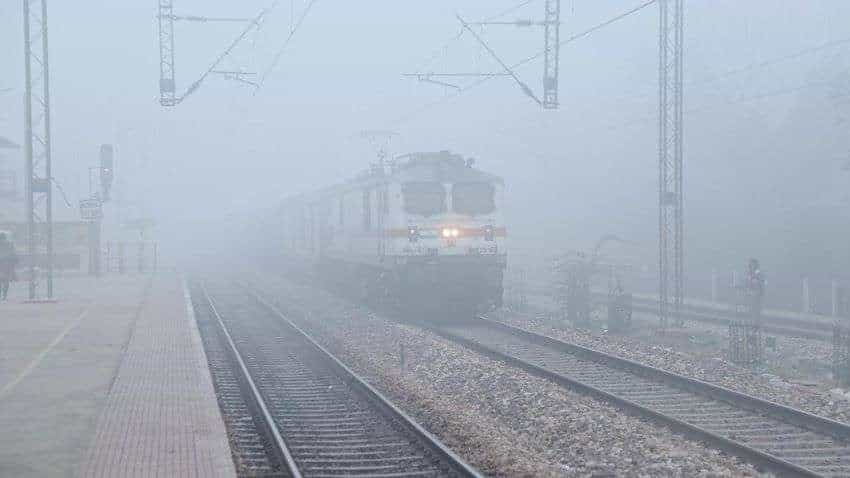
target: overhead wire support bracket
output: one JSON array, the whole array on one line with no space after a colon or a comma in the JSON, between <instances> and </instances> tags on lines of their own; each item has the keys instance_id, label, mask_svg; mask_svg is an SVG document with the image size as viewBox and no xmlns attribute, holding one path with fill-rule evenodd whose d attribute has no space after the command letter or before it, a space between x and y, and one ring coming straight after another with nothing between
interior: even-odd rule
<instances>
[{"instance_id":1,"label":"overhead wire support bracket","mask_svg":"<svg viewBox=\"0 0 850 478\"><path fill-rule=\"evenodd\" d=\"M547 23L544 22L531 20L532 19L519 19L511 21L489 21L473 22L469 22L469 25L476 26L500 26L498 25L507 26L525 27L538 26L543 26Z\"/></svg>"},{"instance_id":2,"label":"overhead wire support bracket","mask_svg":"<svg viewBox=\"0 0 850 478\"><path fill-rule=\"evenodd\" d=\"M220 75L224 78L230 80L246 84L255 87L257 86L257 82L249 79L246 77L256 77L258 73L254 72L248 72L232 70L212 70L211 73Z\"/></svg>"},{"instance_id":3,"label":"overhead wire support bracket","mask_svg":"<svg viewBox=\"0 0 850 478\"><path fill-rule=\"evenodd\" d=\"M160 0L158 17L159 23L160 55L160 105L169 107L175 106L196 91L210 74L217 73L218 66L245 37L252 29L258 28L263 18L278 4L277 0L269 7L262 10L253 18L239 18L209 17L173 14L173 0ZM198 22L244 22L248 23L242 31L214 61L202 75L186 89L182 95L176 95L176 85L174 59L174 31L173 23L180 20ZM229 78L256 86L256 83L242 78L247 73L241 73L237 75L231 75Z\"/></svg>"},{"instance_id":4,"label":"overhead wire support bracket","mask_svg":"<svg viewBox=\"0 0 850 478\"><path fill-rule=\"evenodd\" d=\"M464 28L472 34L473 36L482 46L500 65L505 71L517 84L525 94L535 101L538 105L543 106L543 103L534 93L516 74L492 49L471 27L459 14L455 15Z\"/></svg>"},{"instance_id":5,"label":"overhead wire support bracket","mask_svg":"<svg viewBox=\"0 0 850 478\"><path fill-rule=\"evenodd\" d=\"M496 72L492 73L403 73L402 77L416 78L419 82L428 83L455 89L459 91L462 89L461 86L445 81L438 80L434 78L456 78L471 77L476 78L489 77L510 76L506 73L500 72Z\"/></svg>"},{"instance_id":6,"label":"overhead wire support bracket","mask_svg":"<svg viewBox=\"0 0 850 478\"><path fill-rule=\"evenodd\" d=\"M643 2L610 18L604 21L572 35L562 40L559 40L557 44L559 48L584 38L608 26L637 13L660 1L661 0L643 0ZM472 89L480 86L493 79L493 77L483 77L463 87L457 94L438 100L430 102L392 121L393 125L404 122L427 110L447 103L447 102L457 98L464 93ZM544 56L547 50L543 50L516 62L511 67L515 69L525 65ZM521 5L527 4L527 1Z\"/></svg>"},{"instance_id":7,"label":"overhead wire support bracket","mask_svg":"<svg viewBox=\"0 0 850 478\"><path fill-rule=\"evenodd\" d=\"M284 52L285 52L296 33L300 28L309 13L315 4L317 0L311 0L304 9L297 21L291 26L289 35L286 38L281 46L276 53L271 64L263 72L259 79L254 91L255 96L259 90L265 83L268 77L277 66Z\"/></svg>"},{"instance_id":8,"label":"overhead wire support bracket","mask_svg":"<svg viewBox=\"0 0 850 478\"><path fill-rule=\"evenodd\" d=\"M487 77L508 76L511 74L502 72L482 73L430 73L403 73L402 76L407 77L414 77L418 78L431 77Z\"/></svg>"},{"instance_id":9,"label":"overhead wire support bracket","mask_svg":"<svg viewBox=\"0 0 850 478\"><path fill-rule=\"evenodd\" d=\"M559 105L558 95L559 83L560 29L561 0L545 0L545 15L542 21L525 18L501 21L497 19L520 8L529 4L532 0L526 0L518 5L482 21L472 22L466 22L457 15L462 25L461 32L452 39L457 39L468 30L475 38L505 69L506 73L497 74L477 73L472 74L458 73L428 74L422 73L406 74L402 76L415 77L421 82L435 83L444 86L451 86L461 92L467 88L432 79L438 77L461 77L465 76L480 78L474 85L496 76L511 76L518 84L524 93L533 99L544 109L557 109ZM488 25L505 26L514 26L519 28L534 27L542 27L544 31L544 48L540 54L511 67L506 66L476 32L472 30L471 26L483 27ZM512 69L540 56L544 58L542 83L543 91L542 99L538 98L527 84L519 80Z\"/></svg>"},{"instance_id":10,"label":"overhead wire support bracket","mask_svg":"<svg viewBox=\"0 0 850 478\"><path fill-rule=\"evenodd\" d=\"M432 79L429 75L426 75L418 77L418 81L422 82L429 83L454 89L460 91L461 87L458 85L450 83L443 81Z\"/></svg>"},{"instance_id":11,"label":"overhead wire support bracket","mask_svg":"<svg viewBox=\"0 0 850 478\"><path fill-rule=\"evenodd\" d=\"M214 17L209 17L189 15L176 15L172 14L167 18L174 21L185 21L206 23L209 22L251 22L253 18L236 18Z\"/></svg>"}]
</instances>

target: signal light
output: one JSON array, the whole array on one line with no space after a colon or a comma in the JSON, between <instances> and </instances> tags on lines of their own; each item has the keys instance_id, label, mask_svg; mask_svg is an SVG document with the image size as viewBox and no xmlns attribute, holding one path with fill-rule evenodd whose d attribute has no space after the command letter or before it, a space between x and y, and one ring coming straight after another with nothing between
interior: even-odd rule
<instances>
[{"instance_id":1,"label":"signal light","mask_svg":"<svg viewBox=\"0 0 850 478\"><path fill-rule=\"evenodd\" d=\"M102 144L100 150L100 180L104 199L108 199L114 175L113 169L114 161L114 152L112 144Z\"/></svg>"}]
</instances>

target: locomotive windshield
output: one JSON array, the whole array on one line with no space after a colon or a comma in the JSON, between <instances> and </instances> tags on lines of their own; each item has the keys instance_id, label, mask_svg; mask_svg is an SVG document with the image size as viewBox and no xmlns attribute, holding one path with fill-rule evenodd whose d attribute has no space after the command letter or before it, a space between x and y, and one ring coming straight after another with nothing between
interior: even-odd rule
<instances>
[{"instance_id":1,"label":"locomotive windshield","mask_svg":"<svg viewBox=\"0 0 850 478\"><path fill-rule=\"evenodd\" d=\"M437 182L408 182L403 185L404 208L407 213L427 216L441 213L446 210L445 191L441 183Z\"/></svg>"},{"instance_id":2,"label":"locomotive windshield","mask_svg":"<svg viewBox=\"0 0 850 478\"><path fill-rule=\"evenodd\" d=\"M474 215L483 214L489 214L495 210L494 191L492 184L485 182L471 182L469 183L455 183L452 189L452 207L454 212L462 214Z\"/></svg>"}]
</instances>

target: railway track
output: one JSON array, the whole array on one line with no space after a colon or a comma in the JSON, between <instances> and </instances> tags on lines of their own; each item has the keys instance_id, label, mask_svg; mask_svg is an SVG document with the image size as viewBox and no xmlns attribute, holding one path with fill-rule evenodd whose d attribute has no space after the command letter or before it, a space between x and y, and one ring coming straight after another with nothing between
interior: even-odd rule
<instances>
[{"instance_id":1,"label":"railway track","mask_svg":"<svg viewBox=\"0 0 850 478\"><path fill-rule=\"evenodd\" d=\"M827 320L815 320L800 318L786 317L765 313L762 316L762 328L765 332L782 336L795 337L824 341L832 341L833 333L833 324ZM685 305L680 314L683 319L727 327L734 318L732 312L710 307L689 305ZM658 311L658 304L654 301L635 298L632 303L633 311L655 316ZM594 298L599 301L606 301L608 297L602 294L595 294Z\"/></svg>"},{"instance_id":2,"label":"railway track","mask_svg":"<svg viewBox=\"0 0 850 478\"><path fill-rule=\"evenodd\" d=\"M611 402L636 414L662 422L687 435L710 444L783 476L813 476L850 477L850 426L798 410L581 346L565 342L490 320L482 318L468 323L430 328L437 334L534 374Z\"/></svg>"},{"instance_id":3,"label":"railway track","mask_svg":"<svg viewBox=\"0 0 850 478\"><path fill-rule=\"evenodd\" d=\"M193 299L194 311L214 385L217 399L231 444L231 449L238 476L243 478L258 477L289 476L282 468L282 463L272 444L268 430L260 419L261 412L256 401L250 400L250 394L245 393L247 384L237 372L233 357L208 302L203 299L203 292L196 288Z\"/></svg>"},{"instance_id":4,"label":"railway track","mask_svg":"<svg viewBox=\"0 0 850 478\"><path fill-rule=\"evenodd\" d=\"M281 467L280 476L309 477L366 476L378 477L476 477L480 475L287 318L274 306L250 290L230 290L213 297L202 287L200 294L219 327L234 363L243 391L258 413L255 418Z\"/></svg>"}]
</instances>

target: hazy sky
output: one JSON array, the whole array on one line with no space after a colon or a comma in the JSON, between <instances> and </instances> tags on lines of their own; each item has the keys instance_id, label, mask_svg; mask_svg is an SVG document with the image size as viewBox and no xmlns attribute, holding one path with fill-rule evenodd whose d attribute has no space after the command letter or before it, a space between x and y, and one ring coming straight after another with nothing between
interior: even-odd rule
<instances>
[{"instance_id":1,"label":"hazy sky","mask_svg":"<svg viewBox=\"0 0 850 478\"><path fill-rule=\"evenodd\" d=\"M212 217L269 206L285 196L346 178L367 166L373 157L370 145L358 135L361 129L388 128L399 132L393 151L450 149L477 158L479 165L507 178L517 230L535 224L581 241L617 230L651 243L657 219L657 5L561 48L561 110L542 112L507 79L498 79L424 111L421 107L446 95L446 89L400 77L425 65L428 71L497 71L497 66L468 34L442 48L459 30L455 12L473 21L493 15L520 1L317 1L279 63L258 93L220 77L210 77L194 95L172 110L158 106L158 45L155 1L51 1L49 15L56 176L74 198L86 193L85 169L95 162L99 143L115 142L120 176L128 196L164 222ZM824 159L813 169L802 152L786 159L777 140L801 103L824 96L823 87L811 87L825 71L846 70L848 43L740 74L726 75L730 71L850 36L850 4L844 0L689 0L686 4L686 203L690 232L729 224L728 209L714 207L741 200L752 185L740 176L759 177L765 165L742 160L751 157L782 158L782 170L823 169L823 189L838 198L848 179L838 174L837 161ZM0 3L0 88L15 88L0 95L0 134L21 139L23 75L21 1ZM176 24L177 87L184 90L238 32L239 24ZM258 32L238 48L222 66L263 72L290 30L290 1L282 0ZM641 3L636 0L563 0L563 39ZM510 64L542 49L542 31L494 25L481 33ZM175 0L176 14L251 17L269 1ZM542 66L538 60L517 71L539 95ZM815 152L825 139L817 132L788 141L803 151ZM540 18L544 1L536 0L504 18ZM811 200L802 192L785 202L795 204ZM297 17L305 1L294 0ZM764 201L779 201L780 191Z\"/></svg>"}]
</instances>

